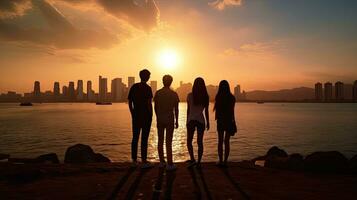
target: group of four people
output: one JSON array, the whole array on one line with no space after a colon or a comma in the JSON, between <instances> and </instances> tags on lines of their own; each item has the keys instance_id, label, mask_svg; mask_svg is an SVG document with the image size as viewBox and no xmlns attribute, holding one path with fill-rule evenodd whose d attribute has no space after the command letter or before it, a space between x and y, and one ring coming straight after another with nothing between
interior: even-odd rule
<instances>
[{"instance_id":1,"label":"group of four people","mask_svg":"<svg viewBox=\"0 0 357 200\"><path fill-rule=\"evenodd\" d=\"M154 97L151 88L147 83L150 77L150 72L146 69L139 72L141 82L133 85L130 89L128 96L129 104L129 108L132 118L132 127L133 135L131 147L133 166L137 166L137 150L139 137L141 133L141 154L142 164L141 168L149 168L153 166L147 159L147 153L148 141L152 120L153 111L152 104L152 99L154 99L154 109L157 121L158 139L158 151L160 162L159 167L166 167L167 171L177 169L173 162L172 153L172 142L174 129L179 127L178 120L179 122L179 98L176 92L170 88L173 81L172 76L166 74L163 78L163 88L157 91ZM190 158L188 161L189 166L195 166L200 167L203 153L203 138L205 129L209 130L210 126L209 119L209 98L204 80L201 78L196 78L191 92L187 97L187 146ZM214 111L217 122L218 142L218 152L219 160L217 165L226 167L230 149L230 137L237 131L234 114L235 98L230 91L229 83L224 80L220 82L218 92L215 98ZM198 160L195 159L192 144L194 133L197 129ZM167 163L166 163L163 150L163 145L166 133L166 145ZM225 151L223 159L223 142L225 145Z\"/></svg>"}]
</instances>

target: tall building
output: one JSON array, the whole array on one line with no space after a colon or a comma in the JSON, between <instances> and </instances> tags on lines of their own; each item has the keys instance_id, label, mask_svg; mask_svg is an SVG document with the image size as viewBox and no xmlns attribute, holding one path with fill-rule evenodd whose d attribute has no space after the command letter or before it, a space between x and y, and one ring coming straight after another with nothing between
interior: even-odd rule
<instances>
[{"instance_id":1,"label":"tall building","mask_svg":"<svg viewBox=\"0 0 357 200\"><path fill-rule=\"evenodd\" d=\"M75 83L71 81L70 83L69 81L68 92L68 96L70 101L72 101L76 100L75 89L74 84Z\"/></svg>"},{"instance_id":2,"label":"tall building","mask_svg":"<svg viewBox=\"0 0 357 200\"><path fill-rule=\"evenodd\" d=\"M101 102L103 102L107 101L107 95L108 91L107 86L107 78L102 78L102 76L99 76L99 95L98 99L99 98L98 100Z\"/></svg>"},{"instance_id":3,"label":"tall building","mask_svg":"<svg viewBox=\"0 0 357 200\"><path fill-rule=\"evenodd\" d=\"M241 90L240 85L237 85L234 89L234 95L237 102L240 98L241 96Z\"/></svg>"},{"instance_id":4,"label":"tall building","mask_svg":"<svg viewBox=\"0 0 357 200\"><path fill-rule=\"evenodd\" d=\"M322 101L323 99L323 88L322 83L319 82L315 84L315 100L318 101Z\"/></svg>"},{"instance_id":5,"label":"tall building","mask_svg":"<svg viewBox=\"0 0 357 200\"><path fill-rule=\"evenodd\" d=\"M356 80L353 85L353 101L356 102L357 102L357 80Z\"/></svg>"},{"instance_id":6,"label":"tall building","mask_svg":"<svg viewBox=\"0 0 357 200\"><path fill-rule=\"evenodd\" d=\"M327 102L332 100L333 88L332 83L328 82L327 81L324 85L324 93L325 101Z\"/></svg>"},{"instance_id":7,"label":"tall building","mask_svg":"<svg viewBox=\"0 0 357 200\"><path fill-rule=\"evenodd\" d=\"M59 97L60 95L60 86L59 82L55 82L54 84L53 93L55 97Z\"/></svg>"},{"instance_id":8,"label":"tall building","mask_svg":"<svg viewBox=\"0 0 357 200\"><path fill-rule=\"evenodd\" d=\"M69 95L68 91L68 87L67 86L63 86L62 89L62 95L65 100L67 100Z\"/></svg>"},{"instance_id":9,"label":"tall building","mask_svg":"<svg viewBox=\"0 0 357 200\"><path fill-rule=\"evenodd\" d=\"M83 80L78 80L77 85L76 95L76 99L79 101L83 101L84 97L83 86Z\"/></svg>"},{"instance_id":10,"label":"tall building","mask_svg":"<svg viewBox=\"0 0 357 200\"><path fill-rule=\"evenodd\" d=\"M128 90L130 90L131 86L135 84L135 77L128 77Z\"/></svg>"},{"instance_id":11,"label":"tall building","mask_svg":"<svg viewBox=\"0 0 357 200\"><path fill-rule=\"evenodd\" d=\"M344 100L344 84L341 82L339 81L335 83L335 97L337 101L338 101Z\"/></svg>"},{"instance_id":12,"label":"tall building","mask_svg":"<svg viewBox=\"0 0 357 200\"><path fill-rule=\"evenodd\" d=\"M119 102L123 100L124 94L124 84L122 83L122 79L120 78L116 78L112 80L111 87L111 93L112 101Z\"/></svg>"},{"instance_id":13,"label":"tall building","mask_svg":"<svg viewBox=\"0 0 357 200\"><path fill-rule=\"evenodd\" d=\"M92 88L92 83L91 81L87 81L87 101L93 101L95 100L95 96L94 92Z\"/></svg>"},{"instance_id":14,"label":"tall building","mask_svg":"<svg viewBox=\"0 0 357 200\"><path fill-rule=\"evenodd\" d=\"M151 81L150 84L152 91L152 93L154 96L157 90L157 81Z\"/></svg>"},{"instance_id":15,"label":"tall building","mask_svg":"<svg viewBox=\"0 0 357 200\"><path fill-rule=\"evenodd\" d=\"M40 83L39 81L35 81L34 86L34 92L33 93L34 97L40 97L41 96Z\"/></svg>"}]
</instances>

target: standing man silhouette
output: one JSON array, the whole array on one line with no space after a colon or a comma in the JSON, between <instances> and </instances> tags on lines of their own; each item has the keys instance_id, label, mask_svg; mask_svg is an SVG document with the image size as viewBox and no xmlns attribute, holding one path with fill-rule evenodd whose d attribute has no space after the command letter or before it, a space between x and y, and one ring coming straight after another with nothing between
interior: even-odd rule
<instances>
[{"instance_id":1,"label":"standing man silhouette","mask_svg":"<svg viewBox=\"0 0 357 200\"><path fill-rule=\"evenodd\" d=\"M158 152L160 160L160 167L164 167L166 164L164 157L163 146L165 134L166 129L166 146L167 162L166 170L170 171L176 169L176 167L173 163L172 154L172 143L174 128L178 129L178 115L179 111L178 108L179 98L176 92L171 89L170 87L172 83L173 79L171 75L165 75L163 78L163 83L164 87L156 92L154 99L155 105L155 111L157 120L158 138Z\"/></svg>"},{"instance_id":2,"label":"standing man silhouette","mask_svg":"<svg viewBox=\"0 0 357 200\"><path fill-rule=\"evenodd\" d=\"M132 118L132 130L133 134L131 148L132 164L133 168L137 166L137 152L139 136L141 131L141 155L142 163L141 168L144 169L149 168L154 166L151 163L147 161L147 155L148 141L152 120L153 109L152 108L152 99L153 97L151 87L147 83L150 77L150 73L147 69L143 69L139 74L141 82L133 85L130 89L128 96L129 104L129 108Z\"/></svg>"}]
</instances>

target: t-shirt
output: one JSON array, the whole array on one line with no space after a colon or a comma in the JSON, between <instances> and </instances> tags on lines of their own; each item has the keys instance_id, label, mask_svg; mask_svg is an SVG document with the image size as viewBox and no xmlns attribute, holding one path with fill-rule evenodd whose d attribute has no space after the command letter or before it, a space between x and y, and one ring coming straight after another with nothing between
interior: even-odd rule
<instances>
[{"instance_id":1,"label":"t-shirt","mask_svg":"<svg viewBox=\"0 0 357 200\"><path fill-rule=\"evenodd\" d=\"M189 93L187 97L187 104L189 105L190 109L190 110L187 117L187 123L194 120L199 122L203 124L205 124L205 119L203 113L203 112L205 108L203 105L195 105L193 100L193 96L192 93Z\"/></svg>"},{"instance_id":2,"label":"t-shirt","mask_svg":"<svg viewBox=\"0 0 357 200\"><path fill-rule=\"evenodd\" d=\"M176 92L169 88L164 87L156 92L155 97L154 96L156 114L158 123L173 123L174 121L174 111L175 107L179 102L179 98Z\"/></svg>"},{"instance_id":3,"label":"t-shirt","mask_svg":"<svg viewBox=\"0 0 357 200\"><path fill-rule=\"evenodd\" d=\"M133 116L135 119L150 118L152 117L152 105L148 103L152 98L153 97L151 87L145 83L141 82L135 84L131 87L128 95L128 99L132 101L133 101L134 109Z\"/></svg>"}]
</instances>

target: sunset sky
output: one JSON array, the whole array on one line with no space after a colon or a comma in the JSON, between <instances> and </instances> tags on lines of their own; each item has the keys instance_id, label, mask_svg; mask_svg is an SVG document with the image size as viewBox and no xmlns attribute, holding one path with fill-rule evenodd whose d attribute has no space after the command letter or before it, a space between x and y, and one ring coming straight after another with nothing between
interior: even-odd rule
<instances>
[{"instance_id":1,"label":"sunset sky","mask_svg":"<svg viewBox=\"0 0 357 200\"><path fill-rule=\"evenodd\" d=\"M357 79L357 1L353 0L155 0L0 0L0 92L13 91L28 92L33 90L33 82L37 80L41 81L42 90L52 89L54 81L59 81L62 85L79 79L93 81L94 88L97 92L98 75L102 75L110 80L121 76L127 84L127 76L138 76L138 71L147 67L152 73L152 79L160 81L163 74L172 74L174 78L174 87L178 85L179 81L192 82L196 76L203 76L207 83L217 85L222 78L228 80L232 87L238 83L246 90L264 89L271 90L304 86L313 87L314 82L337 81L351 82ZM162 58L168 51L175 59L173 66L167 69L162 62Z\"/></svg>"}]
</instances>

